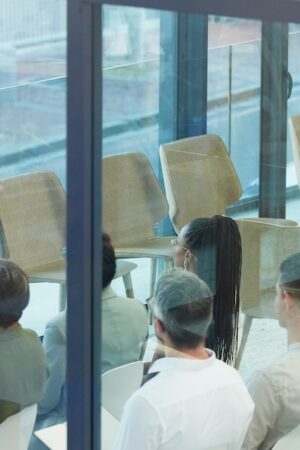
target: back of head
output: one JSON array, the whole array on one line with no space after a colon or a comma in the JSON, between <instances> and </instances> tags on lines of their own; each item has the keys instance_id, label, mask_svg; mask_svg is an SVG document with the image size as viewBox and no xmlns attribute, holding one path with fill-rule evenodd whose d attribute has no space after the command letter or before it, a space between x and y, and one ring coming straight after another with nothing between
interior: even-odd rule
<instances>
[{"instance_id":1,"label":"back of head","mask_svg":"<svg viewBox=\"0 0 300 450\"><path fill-rule=\"evenodd\" d=\"M110 284L114 277L116 270L116 261L114 249L112 245L110 236L106 233L103 233L102 238L103 264L103 268L102 287L105 288Z\"/></svg>"},{"instance_id":2,"label":"back of head","mask_svg":"<svg viewBox=\"0 0 300 450\"><path fill-rule=\"evenodd\" d=\"M279 285L284 289L291 292L295 298L300 300L300 253L295 253L284 260L281 264L280 268Z\"/></svg>"},{"instance_id":3,"label":"back of head","mask_svg":"<svg viewBox=\"0 0 300 450\"><path fill-rule=\"evenodd\" d=\"M156 285L153 304L154 314L163 324L166 331L177 349L190 348L195 348L205 339L207 330L211 321L212 315L212 294L206 283L200 279L195 274L178 269L173 269L162 274Z\"/></svg>"},{"instance_id":4,"label":"back of head","mask_svg":"<svg viewBox=\"0 0 300 450\"><path fill-rule=\"evenodd\" d=\"M235 221L228 217L217 215L210 218L199 218L194 220L186 226L184 235L187 246L192 253L197 259L197 275L207 283L214 295L214 327L209 344L216 352L217 356L227 362L232 361L237 347L237 336L240 296L241 260L242 256L241 249L241 239L238 227Z\"/></svg>"},{"instance_id":5,"label":"back of head","mask_svg":"<svg viewBox=\"0 0 300 450\"><path fill-rule=\"evenodd\" d=\"M208 218L201 218L195 219L186 226L184 236L187 245L192 253L197 259L198 276L202 278L207 283L214 294L216 293L217 287L221 280L228 277L227 272L230 270L232 280L240 279L241 251L241 240L239 230L235 221L228 217L218 215ZM230 268L226 265L230 261Z\"/></svg>"},{"instance_id":6,"label":"back of head","mask_svg":"<svg viewBox=\"0 0 300 450\"><path fill-rule=\"evenodd\" d=\"M0 328L8 328L19 320L22 315L23 311L27 306L29 302L29 285L27 276L21 268L11 261L5 260L0 260Z\"/></svg>"}]
</instances>

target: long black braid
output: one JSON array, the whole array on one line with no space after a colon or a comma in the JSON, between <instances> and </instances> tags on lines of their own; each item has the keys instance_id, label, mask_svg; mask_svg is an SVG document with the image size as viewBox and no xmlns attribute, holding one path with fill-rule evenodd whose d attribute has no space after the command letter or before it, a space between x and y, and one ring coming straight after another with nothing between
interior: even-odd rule
<instances>
[{"instance_id":1,"label":"long black braid","mask_svg":"<svg viewBox=\"0 0 300 450\"><path fill-rule=\"evenodd\" d=\"M238 330L240 295L241 259L241 239L237 224L234 220L228 217L218 215L210 218L201 218L193 220L186 228L184 232L184 236L187 247L196 258L197 275L206 282L209 286L214 295L213 318L213 322L207 337L207 346L215 351L218 358L228 363L233 363L236 354L238 339Z\"/></svg>"}]
</instances>

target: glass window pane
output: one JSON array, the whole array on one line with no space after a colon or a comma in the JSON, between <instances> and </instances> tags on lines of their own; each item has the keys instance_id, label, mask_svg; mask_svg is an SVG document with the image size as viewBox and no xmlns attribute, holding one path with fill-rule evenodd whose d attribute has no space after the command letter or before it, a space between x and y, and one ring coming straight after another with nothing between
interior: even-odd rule
<instances>
[{"instance_id":1,"label":"glass window pane","mask_svg":"<svg viewBox=\"0 0 300 450\"><path fill-rule=\"evenodd\" d=\"M260 22L246 20L211 16L209 24L208 80L208 132L222 137L227 146L232 159L238 171L243 189L243 199L257 197L259 193L259 181L260 95L260 83L261 37ZM241 140L243 136L243 147L241 150Z\"/></svg>"},{"instance_id":2,"label":"glass window pane","mask_svg":"<svg viewBox=\"0 0 300 450\"><path fill-rule=\"evenodd\" d=\"M262 440L255 444L272 446L296 426L297 402L283 400L291 409L287 415L278 408L276 413L265 395L267 389L260 380L277 368L280 380L284 378L284 366L279 356L284 353L292 378L299 367L299 339L294 336L297 350L297 363L293 363L287 347L287 331L277 323L290 327L283 319L284 286L276 289L282 261L300 251L299 218L299 197L292 145L299 146L295 137L292 142L287 124L289 116L297 116L297 35L299 26L282 24L224 17L195 15L117 6L104 6L103 11L102 109L103 149L102 173L103 181L103 225L104 273L106 281L102 296L102 438L114 438L116 422L109 431L109 414L119 421L124 412L116 448L131 449L134 441L140 448L151 442L152 448L193 448L189 439L212 448L228 445L241 448L243 440L260 439L258 434L245 438L251 414L240 435L215 437L216 422L220 424L214 408L221 402L219 394L212 403L202 400L211 416L204 424L212 431L206 441L202 428L195 425L191 417L201 418L199 382L194 385L192 373L185 378L184 359L209 359L202 340L186 334L186 326L195 326L197 336L206 337L206 345L222 360L239 371L241 385L246 382L253 400L264 409L264 414L278 414L271 432L263 428L264 418L260 422ZM192 272L192 278L201 279L209 286L213 300L213 321L207 333L195 322L198 313L189 314L182 305L190 302L178 288L179 279L184 284ZM138 391L142 377L141 360L146 374L151 366L155 379ZM292 97L288 99L288 69L293 80ZM299 254L295 261L290 261L300 277ZM236 418L240 422L247 409L246 401ZM299 313L297 294L292 294L293 305ZM186 270L165 274L173 266ZM125 399L135 392L124 410ZM276 423L285 422L284 432ZM203 124L203 132L199 132L198 123ZM210 383L205 378L204 391ZM116 272L112 268L116 258Z\"/></svg>"},{"instance_id":3,"label":"glass window pane","mask_svg":"<svg viewBox=\"0 0 300 450\"><path fill-rule=\"evenodd\" d=\"M286 179L287 195L289 199L287 205L288 217L292 218L297 221L298 219L298 213L296 212L298 208L300 196L299 188L300 180L299 163L297 163L297 143L293 141L292 137L294 130L290 118L299 115L298 99L299 81L299 62L297 56L297 48L299 47L300 31L299 24L289 24L289 63L288 68L291 78L292 87L291 96L288 102L288 129L287 152L287 175Z\"/></svg>"},{"instance_id":4,"label":"glass window pane","mask_svg":"<svg viewBox=\"0 0 300 450\"><path fill-rule=\"evenodd\" d=\"M103 11L103 151L105 155L130 151L143 151L151 160L157 170L158 160L153 151L158 145L158 114L159 98L158 94L159 76L159 51L160 15L159 11L153 11L151 14L142 8L123 8L112 6L105 6Z\"/></svg>"},{"instance_id":5,"label":"glass window pane","mask_svg":"<svg viewBox=\"0 0 300 450\"><path fill-rule=\"evenodd\" d=\"M45 448L41 440L34 436L30 437L31 432L66 421L66 322L66 250L65 226L66 220L66 5L65 0L18 2L14 1L2 1L1 10L0 41L0 195L1 247L0 351L1 357L0 382L0 440L3 447L36 449ZM23 272L28 276L30 290L28 306L27 280Z\"/></svg>"}]
</instances>

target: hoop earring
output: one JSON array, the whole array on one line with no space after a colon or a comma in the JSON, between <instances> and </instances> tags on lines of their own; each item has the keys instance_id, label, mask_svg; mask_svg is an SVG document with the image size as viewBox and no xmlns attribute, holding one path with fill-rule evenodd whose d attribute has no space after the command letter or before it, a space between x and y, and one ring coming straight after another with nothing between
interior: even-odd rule
<instances>
[{"instance_id":1,"label":"hoop earring","mask_svg":"<svg viewBox=\"0 0 300 450\"><path fill-rule=\"evenodd\" d=\"M185 270L187 270L188 262L186 256L183 263L184 269Z\"/></svg>"}]
</instances>

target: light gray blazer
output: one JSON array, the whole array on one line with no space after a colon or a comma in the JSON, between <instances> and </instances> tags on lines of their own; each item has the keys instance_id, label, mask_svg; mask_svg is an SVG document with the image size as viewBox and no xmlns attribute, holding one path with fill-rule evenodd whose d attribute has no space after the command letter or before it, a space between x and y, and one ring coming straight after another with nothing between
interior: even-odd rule
<instances>
[{"instance_id":1,"label":"light gray blazer","mask_svg":"<svg viewBox=\"0 0 300 450\"><path fill-rule=\"evenodd\" d=\"M110 286L103 290L102 297L102 372L105 372L115 367L135 361L143 358L143 356L148 335L148 321L146 309L142 303L135 299L121 297L116 294Z\"/></svg>"}]
</instances>

